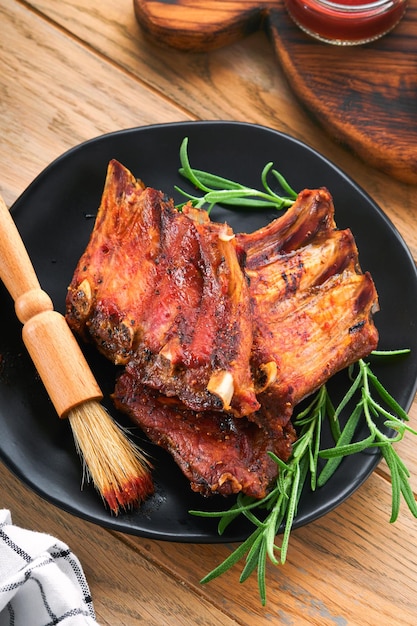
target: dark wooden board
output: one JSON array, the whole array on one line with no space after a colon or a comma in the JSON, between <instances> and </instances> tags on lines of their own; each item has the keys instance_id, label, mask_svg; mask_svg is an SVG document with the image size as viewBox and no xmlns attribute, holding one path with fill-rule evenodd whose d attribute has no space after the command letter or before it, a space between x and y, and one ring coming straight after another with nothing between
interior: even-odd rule
<instances>
[{"instance_id":1,"label":"dark wooden board","mask_svg":"<svg viewBox=\"0 0 417 626\"><path fill-rule=\"evenodd\" d=\"M401 181L417 185L417 1L411 0L402 22L389 34L373 43L362 46L342 47L323 44L306 35L291 22L281 1L227 0L166 0L160 1L134 0L136 18L144 31L153 41L185 51L204 52L230 44L261 28L267 30L279 61L296 96L321 126L332 138L345 146L366 162Z\"/></svg>"}]
</instances>

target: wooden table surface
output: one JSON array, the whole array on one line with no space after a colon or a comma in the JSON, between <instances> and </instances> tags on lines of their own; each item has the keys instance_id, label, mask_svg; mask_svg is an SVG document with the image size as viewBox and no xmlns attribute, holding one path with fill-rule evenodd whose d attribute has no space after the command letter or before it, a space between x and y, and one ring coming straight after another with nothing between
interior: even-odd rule
<instances>
[{"instance_id":1,"label":"wooden table surface","mask_svg":"<svg viewBox=\"0 0 417 626\"><path fill-rule=\"evenodd\" d=\"M367 165L330 140L299 105L283 75L267 37L262 31L226 48L208 53L186 53L158 47L144 37L136 23L131 0L91 2L84 0L0 0L0 191L9 206L48 163L72 146L106 132L155 123L195 119L228 119L264 124L302 139L340 166L370 194L396 225L417 259L416 187L396 181ZM46 502L23 486L4 466L0 465L0 507L10 509L15 524L55 535L68 544L81 561L91 589L98 621L102 626L179 624L212 626L284 624L289 625L413 625L417 623L417 522L403 505L397 523L389 525L391 491L388 472L383 463L347 502L320 520L293 532L287 563L282 567L267 566L268 604L261 607L255 581L238 584L239 568L202 587L198 580L228 555L234 546L226 544L201 545L160 542L117 533L77 519ZM412 489L417 493L416 439L408 436L396 447L412 473ZM417 424L417 404L410 410L411 424Z\"/></svg>"}]
</instances>

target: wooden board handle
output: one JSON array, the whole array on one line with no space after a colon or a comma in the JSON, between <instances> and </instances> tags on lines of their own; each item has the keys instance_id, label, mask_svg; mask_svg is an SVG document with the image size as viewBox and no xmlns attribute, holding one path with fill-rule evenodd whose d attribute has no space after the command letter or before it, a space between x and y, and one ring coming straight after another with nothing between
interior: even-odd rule
<instances>
[{"instance_id":1,"label":"wooden board handle","mask_svg":"<svg viewBox=\"0 0 417 626\"><path fill-rule=\"evenodd\" d=\"M148 37L153 40L181 50L197 52L204 52L231 44L235 42L260 28L266 13L271 4L277 4L272 0L219 0L215 2L208 3L204 0L196 0L189 2L182 0L134 0L134 9L137 20Z\"/></svg>"},{"instance_id":2,"label":"wooden board handle","mask_svg":"<svg viewBox=\"0 0 417 626\"><path fill-rule=\"evenodd\" d=\"M88 400L98 400L102 398L102 393L73 334L67 324L64 316L53 310L53 304L47 293L42 290L31 262L15 224L3 200L0 195L0 277L15 302L16 313L23 326L23 340L51 399L60 417L65 417L72 408Z\"/></svg>"}]
</instances>

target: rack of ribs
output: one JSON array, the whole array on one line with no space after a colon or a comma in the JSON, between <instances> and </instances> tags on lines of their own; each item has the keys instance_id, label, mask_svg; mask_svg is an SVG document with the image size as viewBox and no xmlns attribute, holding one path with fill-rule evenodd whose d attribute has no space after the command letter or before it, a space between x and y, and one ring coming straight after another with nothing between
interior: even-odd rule
<instances>
[{"instance_id":1,"label":"rack of ribs","mask_svg":"<svg viewBox=\"0 0 417 626\"><path fill-rule=\"evenodd\" d=\"M378 334L372 318L379 305L371 275L361 272L355 240L349 230L337 230L332 199L326 189L304 190L285 214L253 233L235 234L228 225L212 222L204 210L187 205L180 212L163 192L145 186L115 159L109 163L105 187L90 241L76 268L68 290L66 316L71 327L82 339L93 342L108 359L124 367L112 395L117 408L129 414L153 442L169 451L190 482L192 489L205 495L243 493L261 499L279 471L267 452L272 451L285 461L290 457L296 434L291 422L294 407L340 370L370 353L377 346Z\"/></svg>"}]
</instances>

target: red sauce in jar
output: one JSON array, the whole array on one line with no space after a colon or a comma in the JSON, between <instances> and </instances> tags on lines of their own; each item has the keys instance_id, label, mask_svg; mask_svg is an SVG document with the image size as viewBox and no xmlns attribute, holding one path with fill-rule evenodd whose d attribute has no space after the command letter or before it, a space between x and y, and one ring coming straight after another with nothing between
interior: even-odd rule
<instances>
[{"instance_id":1,"label":"red sauce in jar","mask_svg":"<svg viewBox=\"0 0 417 626\"><path fill-rule=\"evenodd\" d=\"M288 12L297 25L303 30L316 38L326 42L342 45L351 45L365 43L376 39L393 29L401 19L405 11L408 0L371 0L367 2L363 0L340 0L336 2L329 0L285 0Z\"/></svg>"}]
</instances>

